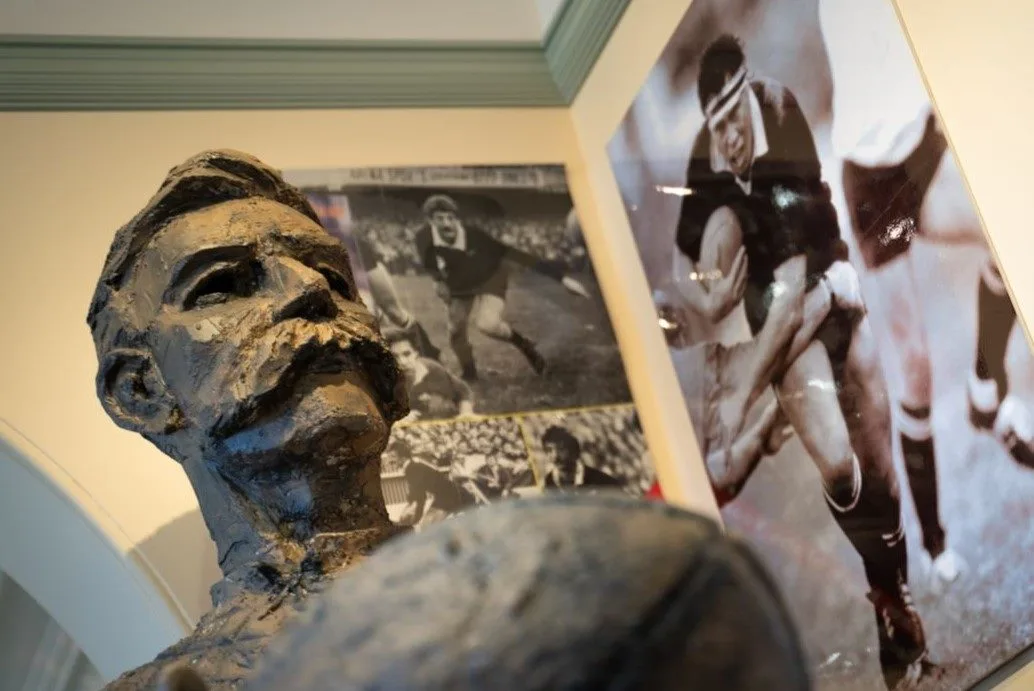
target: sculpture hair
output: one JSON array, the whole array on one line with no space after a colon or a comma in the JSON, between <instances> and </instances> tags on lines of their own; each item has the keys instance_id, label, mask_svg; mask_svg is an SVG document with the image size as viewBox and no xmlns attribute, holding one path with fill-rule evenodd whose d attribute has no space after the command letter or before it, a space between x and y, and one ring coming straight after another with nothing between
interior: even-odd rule
<instances>
[{"instance_id":1,"label":"sculpture hair","mask_svg":"<svg viewBox=\"0 0 1034 691\"><path fill-rule=\"evenodd\" d=\"M140 253L157 233L173 220L187 213L228 201L251 198L265 198L285 205L320 223L319 217L301 192L283 179L279 172L246 153L230 150L209 150L194 156L170 171L157 192L140 212L117 231L92 298L87 317L98 353L102 354L112 347L133 345L139 336L126 322L127 315L111 302L133 267Z\"/></svg>"}]
</instances>

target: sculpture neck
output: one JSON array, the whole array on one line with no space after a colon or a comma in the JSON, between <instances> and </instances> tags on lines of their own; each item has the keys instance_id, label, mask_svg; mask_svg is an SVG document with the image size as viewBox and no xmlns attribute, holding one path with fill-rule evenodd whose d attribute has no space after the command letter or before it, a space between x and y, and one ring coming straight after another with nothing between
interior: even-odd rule
<instances>
[{"instance_id":1,"label":"sculpture neck","mask_svg":"<svg viewBox=\"0 0 1034 691\"><path fill-rule=\"evenodd\" d=\"M324 537L373 532L389 534L394 531L384 504L379 475L379 463L369 463L329 475L298 472L267 477L252 477L249 482L234 482L222 476L207 462L184 464L198 499L202 514L216 547L221 571L227 576L256 561L270 561L280 563L289 568L292 563L299 563L315 550L320 553L323 561L332 561L325 551L336 542Z\"/></svg>"}]
</instances>

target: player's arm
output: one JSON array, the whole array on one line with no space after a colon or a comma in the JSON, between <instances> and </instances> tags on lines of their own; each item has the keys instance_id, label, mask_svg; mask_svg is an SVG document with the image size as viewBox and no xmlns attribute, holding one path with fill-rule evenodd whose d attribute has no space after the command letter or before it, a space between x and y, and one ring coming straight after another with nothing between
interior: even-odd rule
<instances>
[{"instance_id":1,"label":"player's arm","mask_svg":"<svg viewBox=\"0 0 1034 691\"><path fill-rule=\"evenodd\" d=\"M568 275L566 262L559 260L552 260L544 259L502 242L482 230L472 228L468 233L472 230L478 242L485 244L491 244L502 259L522 268L528 269L559 282L569 291L587 299L590 295L580 281Z\"/></svg>"},{"instance_id":2,"label":"player's arm","mask_svg":"<svg viewBox=\"0 0 1034 691\"><path fill-rule=\"evenodd\" d=\"M806 259L804 255L796 255L780 265L774 272L774 280L769 288L771 299L768 315L760 332L756 337L752 355L747 361L744 373L744 381L750 383L736 391L723 402L723 421L727 435L737 436L742 427L746 412L771 380L769 376L785 358L792 340L802 325L806 290Z\"/></svg>"},{"instance_id":3,"label":"player's arm","mask_svg":"<svg viewBox=\"0 0 1034 691\"><path fill-rule=\"evenodd\" d=\"M411 461L404 471L407 490L407 503L400 514L400 522L406 525L417 525L424 516L428 495L427 491L420 481L418 468L412 465L415 461Z\"/></svg>"},{"instance_id":4,"label":"player's arm","mask_svg":"<svg viewBox=\"0 0 1034 691\"><path fill-rule=\"evenodd\" d=\"M731 305L724 303L720 290L714 291L721 286L720 280L709 283L700 280L697 271L705 228L712 215L719 208L726 205L725 194L719 180L710 167L710 138L706 128L697 137L687 167L676 230L673 257L673 277L677 283L680 294L693 305L695 310L713 321L719 321L722 310L728 313L739 300L733 300ZM729 275L733 276L735 272L730 270Z\"/></svg>"},{"instance_id":5,"label":"player's arm","mask_svg":"<svg viewBox=\"0 0 1034 691\"><path fill-rule=\"evenodd\" d=\"M747 274L747 265L745 249L740 247L727 274L717 279L706 280L698 273L696 264L676 246L673 253L673 276L679 293L691 309L707 319L711 323L717 323L726 317L742 299L745 291Z\"/></svg>"},{"instance_id":6,"label":"player's arm","mask_svg":"<svg viewBox=\"0 0 1034 691\"><path fill-rule=\"evenodd\" d=\"M411 325L413 317L403 306L395 289L392 277L384 263L379 260L367 268L367 277L374 304L382 310L395 325L405 328Z\"/></svg>"},{"instance_id":7,"label":"player's arm","mask_svg":"<svg viewBox=\"0 0 1034 691\"><path fill-rule=\"evenodd\" d=\"M716 492L731 499L738 494L762 458L771 452L768 442L780 419L780 411L777 403L773 402L765 410L757 421L746 431L738 436L727 452L723 449L710 451L706 460L707 468L712 485Z\"/></svg>"}]
</instances>

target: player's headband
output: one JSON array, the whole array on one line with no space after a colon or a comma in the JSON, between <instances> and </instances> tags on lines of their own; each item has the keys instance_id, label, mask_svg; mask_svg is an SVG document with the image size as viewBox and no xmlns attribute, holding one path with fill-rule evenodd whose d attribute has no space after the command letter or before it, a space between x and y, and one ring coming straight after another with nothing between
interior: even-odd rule
<instances>
[{"instance_id":1,"label":"player's headband","mask_svg":"<svg viewBox=\"0 0 1034 691\"><path fill-rule=\"evenodd\" d=\"M709 124L719 121L727 115L739 102L739 98L747 87L747 75L746 66L742 65L731 77L715 97L711 99L704 109L705 115Z\"/></svg>"}]
</instances>

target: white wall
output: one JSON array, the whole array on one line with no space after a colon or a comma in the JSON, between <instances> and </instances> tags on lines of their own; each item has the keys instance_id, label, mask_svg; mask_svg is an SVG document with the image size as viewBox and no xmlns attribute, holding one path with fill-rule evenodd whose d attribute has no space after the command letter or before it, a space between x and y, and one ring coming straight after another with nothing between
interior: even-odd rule
<instances>
[{"instance_id":1,"label":"white wall","mask_svg":"<svg viewBox=\"0 0 1034 691\"><path fill-rule=\"evenodd\" d=\"M0 688L4 691L99 691L105 682L103 678L59 624L13 579L0 572Z\"/></svg>"},{"instance_id":2,"label":"white wall","mask_svg":"<svg viewBox=\"0 0 1034 691\"><path fill-rule=\"evenodd\" d=\"M178 0L174 2L149 0L6 0L0 4L0 29L1 33L116 36L396 40L539 41L542 33L540 16L533 0L293 0Z\"/></svg>"},{"instance_id":3,"label":"white wall","mask_svg":"<svg viewBox=\"0 0 1034 691\"><path fill-rule=\"evenodd\" d=\"M108 679L149 656L185 631L188 624L181 610L170 597L161 575L137 555L124 553L118 546L122 532L103 508L41 450L0 420L0 571L6 572L8 585L16 581L56 623L45 641L33 638L32 623L0 608L0 638L18 637L30 649L52 645L54 654L72 654L60 631L67 633ZM0 660L0 683L17 670ZM0 640L0 651L9 654L4 642Z\"/></svg>"}]
</instances>

